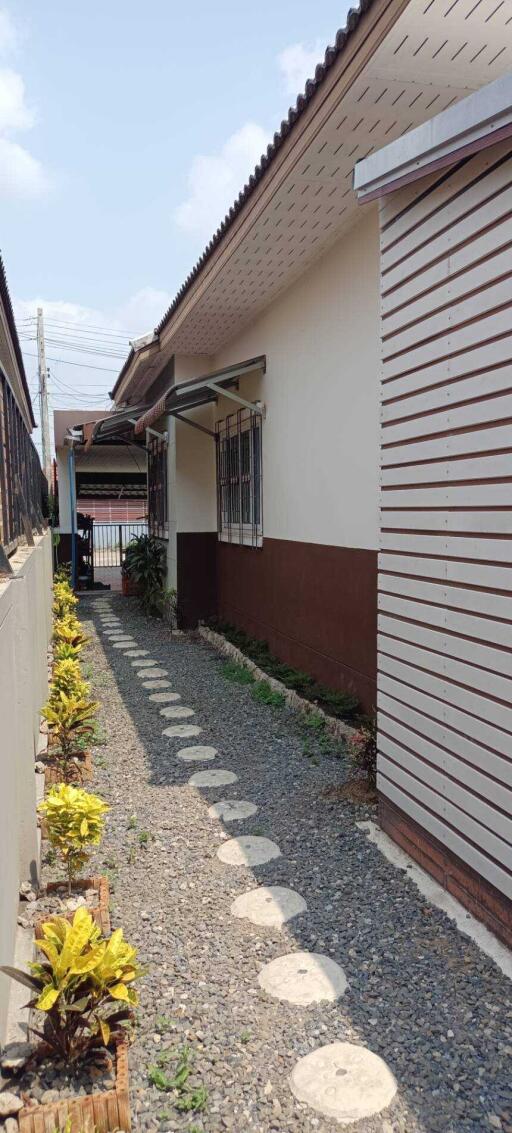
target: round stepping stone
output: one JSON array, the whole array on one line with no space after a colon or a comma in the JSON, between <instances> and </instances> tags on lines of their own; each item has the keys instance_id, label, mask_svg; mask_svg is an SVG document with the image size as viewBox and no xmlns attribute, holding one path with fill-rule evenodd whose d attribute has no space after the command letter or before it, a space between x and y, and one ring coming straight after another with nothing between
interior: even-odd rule
<instances>
[{"instance_id":1,"label":"round stepping stone","mask_svg":"<svg viewBox=\"0 0 512 1133\"><path fill-rule=\"evenodd\" d=\"M179 705L181 706L169 706L159 709L160 713L163 717L173 719L188 718L196 714L191 708Z\"/></svg>"},{"instance_id":2,"label":"round stepping stone","mask_svg":"<svg viewBox=\"0 0 512 1133\"><path fill-rule=\"evenodd\" d=\"M137 677L141 678L157 678L164 677L168 676L168 672L164 669L157 667L153 668L140 669L137 673Z\"/></svg>"},{"instance_id":3,"label":"round stepping stone","mask_svg":"<svg viewBox=\"0 0 512 1133\"><path fill-rule=\"evenodd\" d=\"M190 786L205 787L215 787L229 784L239 781L235 773L222 769L199 771L192 775L188 782Z\"/></svg>"},{"instance_id":4,"label":"round stepping stone","mask_svg":"<svg viewBox=\"0 0 512 1133\"><path fill-rule=\"evenodd\" d=\"M153 668L157 666L158 662L154 660L148 658L146 659L137 659L131 661L131 665L136 668L140 669L144 667L148 667Z\"/></svg>"},{"instance_id":5,"label":"round stepping stone","mask_svg":"<svg viewBox=\"0 0 512 1133\"><path fill-rule=\"evenodd\" d=\"M319 953L295 952L280 956L265 965L258 975L258 984L271 996L294 1004L303 1006L324 1001L335 1001L343 995L347 986L347 981L344 973L340 966L330 958Z\"/></svg>"},{"instance_id":6,"label":"round stepping stone","mask_svg":"<svg viewBox=\"0 0 512 1133\"><path fill-rule=\"evenodd\" d=\"M142 657L148 654L148 650L140 648L132 650L126 652L126 657Z\"/></svg>"},{"instance_id":7,"label":"round stepping stone","mask_svg":"<svg viewBox=\"0 0 512 1133\"><path fill-rule=\"evenodd\" d=\"M108 629L103 631L104 635L112 640L124 639L131 636L124 631L117 629Z\"/></svg>"},{"instance_id":8,"label":"round stepping stone","mask_svg":"<svg viewBox=\"0 0 512 1133\"><path fill-rule=\"evenodd\" d=\"M171 687L169 681L165 680L154 680L147 680L142 682L142 687L153 691L160 689L168 689Z\"/></svg>"},{"instance_id":9,"label":"round stepping stone","mask_svg":"<svg viewBox=\"0 0 512 1133\"><path fill-rule=\"evenodd\" d=\"M101 624L106 627L119 625L121 624L120 619L110 616L101 616L100 619Z\"/></svg>"},{"instance_id":10,"label":"round stepping stone","mask_svg":"<svg viewBox=\"0 0 512 1133\"><path fill-rule=\"evenodd\" d=\"M188 738L198 735L202 732L202 728L196 725L182 724L175 724L163 730L162 735L172 738Z\"/></svg>"},{"instance_id":11,"label":"round stepping stone","mask_svg":"<svg viewBox=\"0 0 512 1133\"><path fill-rule=\"evenodd\" d=\"M251 890L239 896L231 906L231 912L234 916L245 919L256 925L271 927L280 927L294 917L306 911L307 907L306 902L300 894L291 889L281 886L266 887L262 886Z\"/></svg>"},{"instance_id":12,"label":"round stepping stone","mask_svg":"<svg viewBox=\"0 0 512 1133\"><path fill-rule=\"evenodd\" d=\"M397 1090L397 1083L385 1062L377 1055L364 1047L348 1043L336 1042L319 1048L299 1060L295 1066L290 1077L291 1090L297 1099L339 1123L347 1125L379 1113L391 1103Z\"/></svg>"},{"instance_id":13,"label":"round stepping stone","mask_svg":"<svg viewBox=\"0 0 512 1133\"><path fill-rule=\"evenodd\" d=\"M218 858L226 864L249 867L261 865L273 859L281 856L281 852L277 844L265 837L247 835L231 839L222 844L217 851Z\"/></svg>"},{"instance_id":14,"label":"round stepping stone","mask_svg":"<svg viewBox=\"0 0 512 1133\"><path fill-rule=\"evenodd\" d=\"M173 692L158 692L150 695L149 700L153 702L160 703L172 702L180 700L181 698L180 694Z\"/></svg>"},{"instance_id":15,"label":"round stepping stone","mask_svg":"<svg viewBox=\"0 0 512 1133\"><path fill-rule=\"evenodd\" d=\"M206 745L196 745L180 749L176 754L178 758L185 762L199 761L204 762L209 761L214 759L218 753L214 747ZM156 695L149 699L156 699Z\"/></svg>"},{"instance_id":16,"label":"round stepping stone","mask_svg":"<svg viewBox=\"0 0 512 1133\"><path fill-rule=\"evenodd\" d=\"M125 649L129 647L136 646L137 642L133 639L127 639L125 640L118 640L111 643L113 648L120 649Z\"/></svg>"},{"instance_id":17,"label":"round stepping stone","mask_svg":"<svg viewBox=\"0 0 512 1133\"><path fill-rule=\"evenodd\" d=\"M257 806L249 801L235 799L231 800L222 800L209 808L209 813L212 818L219 818L227 822L244 819L253 816L258 810Z\"/></svg>"}]
</instances>

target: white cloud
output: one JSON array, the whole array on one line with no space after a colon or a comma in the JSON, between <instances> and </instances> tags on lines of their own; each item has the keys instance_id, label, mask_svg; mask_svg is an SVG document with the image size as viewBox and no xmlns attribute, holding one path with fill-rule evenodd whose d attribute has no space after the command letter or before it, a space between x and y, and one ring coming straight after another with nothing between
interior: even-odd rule
<instances>
[{"instance_id":1,"label":"white cloud","mask_svg":"<svg viewBox=\"0 0 512 1133\"><path fill-rule=\"evenodd\" d=\"M285 93L295 98L304 91L306 81L314 76L316 66L323 58L325 47L319 39L310 48L301 43L293 44L284 49L279 55L277 61L281 72Z\"/></svg>"},{"instance_id":2,"label":"white cloud","mask_svg":"<svg viewBox=\"0 0 512 1133\"><path fill-rule=\"evenodd\" d=\"M114 331L125 336L126 353L128 352L129 340L152 330L161 319L173 297L169 293L148 286L139 290L122 303L109 309L101 309L63 300L51 300L39 297L28 300L14 299L14 308L18 329L22 330L24 321L35 316L39 306L43 309L44 317L48 323L73 324L80 326L97 328L97 337L101 339L103 331Z\"/></svg>"},{"instance_id":3,"label":"white cloud","mask_svg":"<svg viewBox=\"0 0 512 1133\"><path fill-rule=\"evenodd\" d=\"M17 131L30 129L34 125L35 117L33 109L27 105L23 78L18 72L4 67L0 72L0 199L34 199L44 194L49 186L49 178L40 161L25 148L10 138L10 134ZM0 9L0 54L6 54L16 47L16 31L8 12L4 9Z\"/></svg>"},{"instance_id":4,"label":"white cloud","mask_svg":"<svg viewBox=\"0 0 512 1133\"><path fill-rule=\"evenodd\" d=\"M31 199L39 197L45 193L49 185L49 181L42 164L20 145L5 138L0 138L0 199Z\"/></svg>"},{"instance_id":5,"label":"white cloud","mask_svg":"<svg viewBox=\"0 0 512 1133\"><path fill-rule=\"evenodd\" d=\"M248 122L230 136L217 155L199 155L194 159L188 176L189 196L174 212L174 219L177 226L187 232L194 233L206 238L212 235L235 200L268 145L269 136L261 126L252 122Z\"/></svg>"}]
</instances>

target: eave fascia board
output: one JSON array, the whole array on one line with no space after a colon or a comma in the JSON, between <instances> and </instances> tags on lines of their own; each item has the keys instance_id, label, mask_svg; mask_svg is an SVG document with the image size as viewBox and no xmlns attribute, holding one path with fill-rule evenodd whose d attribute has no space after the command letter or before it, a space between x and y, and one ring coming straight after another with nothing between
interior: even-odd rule
<instances>
[{"instance_id":1,"label":"eave fascia board","mask_svg":"<svg viewBox=\"0 0 512 1133\"><path fill-rule=\"evenodd\" d=\"M136 351L130 361L120 383L116 383L110 395L115 401L115 405L121 405L128 397L137 393L137 383L160 352L160 342L158 337L152 342Z\"/></svg>"},{"instance_id":2,"label":"eave fascia board","mask_svg":"<svg viewBox=\"0 0 512 1133\"><path fill-rule=\"evenodd\" d=\"M418 177L426 175L430 169L441 167L512 132L512 74L507 74L470 95L453 106L356 164L354 171L354 188L361 203L375 199Z\"/></svg>"}]
</instances>

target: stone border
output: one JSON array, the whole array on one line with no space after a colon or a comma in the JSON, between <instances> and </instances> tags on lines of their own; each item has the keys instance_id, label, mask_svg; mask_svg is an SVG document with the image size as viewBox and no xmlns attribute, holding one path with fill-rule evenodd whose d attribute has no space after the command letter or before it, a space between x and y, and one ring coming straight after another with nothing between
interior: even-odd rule
<instances>
[{"instance_id":1,"label":"stone border","mask_svg":"<svg viewBox=\"0 0 512 1133\"><path fill-rule=\"evenodd\" d=\"M281 681L269 675L222 635L203 625L198 625L197 631L201 638L220 652L238 663L250 671L257 680L265 680L274 691L283 695L288 706L304 715L309 715L313 713L322 717L325 721L327 731L337 739L346 740L352 736L355 729L347 723L337 718L331 716L313 702L302 697L295 691L286 687Z\"/></svg>"}]
</instances>

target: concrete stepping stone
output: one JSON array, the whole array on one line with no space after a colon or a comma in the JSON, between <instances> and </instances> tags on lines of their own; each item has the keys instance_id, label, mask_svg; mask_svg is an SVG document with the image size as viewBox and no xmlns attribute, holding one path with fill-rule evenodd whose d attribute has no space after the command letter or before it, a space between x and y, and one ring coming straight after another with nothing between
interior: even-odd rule
<instances>
[{"instance_id":1,"label":"concrete stepping stone","mask_svg":"<svg viewBox=\"0 0 512 1133\"><path fill-rule=\"evenodd\" d=\"M104 636L108 637L112 640L123 639L130 636L127 632L119 629L107 629L102 631Z\"/></svg>"},{"instance_id":2,"label":"concrete stepping stone","mask_svg":"<svg viewBox=\"0 0 512 1133\"><path fill-rule=\"evenodd\" d=\"M347 979L341 967L332 959L322 954L302 951L285 954L264 965L258 976L258 982L261 988L273 997L297 1005L305 1006L324 1001L334 1001L342 997L347 987Z\"/></svg>"},{"instance_id":3,"label":"concrete stepping stone","mask_svg":"<svg viewBox=\"0 0 512 1133\"><path fill-rule=\"evenodd\" d=\"M247 835L231 839L222 844L217 851L217 857L224 863L229 865L249 867L261 865L282 855L276 843L265 837Z\"/></svg>"},{"instance_id":4,"label":"concrete stepping stone","mask_svg":"<svg viewBox=\"0 0 512 1133\"><path fill-rule=\"evenodd\" d=\"M141 648L136 649L125 652L127 657L142 657L148 654L148 650Z\"/></svg>"},{"instance_id":5,"label":"concrete stepping stone","mask_svg":"<svg viewBox=\"0 0 512 1133\"><path fill-rule=\"evenodd\" d=\"M245 800L234 799L232 800L222 800L210 807L208 813L213 818L219 818L226 822L240 820L250 817L257 813L258 807L254 804Z\"/></svg>"},{"instance_id":6,"label":"concrete stepping stone","mask_svg":"<svg viewBox=\"0 0 512 1133\"><path fill-rule=\"evenodd\" d=\"M150 695L149 700L153 702L160 703L172 702L177 701L181 699L181 695L176 692L158 692Z\"/></svg>"},{"instance_id":7,"label":"concrete stepping stone","mask_svg":"<svg viewBox=\"0 0 512 1133\"><path fill-rule=\"evenodd\" d=\"M348 1125L379 1113L391 1104L397 1090L397 1082L385 1062L376 1054L364 1047L348 1043L336 1042L317 1049L299 1060L295 1066L290 1077L291 1089L296 1098L317 1111L341 1124Z\"/></svg>"},{"instance_id":8,"label":"concrete stepping stone","mask_svg":"<svg viewBox=\"0 0 512 1133\"><path fill-rule=\"evenodd\" d=\"M158 666L158 662L152 659L146 658L148 659L136 659L131 661L131 665L136 668L140 669L149 667L154 668Z\"/></svg>"},{"instance_id":9,"label":"concrete stepping stone","mask_svg":"<svg viewBox=\"0 0 512 1133\"><path fill-rule=\"evenodd\" d=\"M146 680L142 682L142 687L152 691L160 689L170 689L170 682L164 679L153 679L151 680Z\"/></svg>"},{"instance_id":10,"label":"concrete stepping stone","mask_svg":"<svg viewBox=\"0 0 512 1133\"><path fill-rule=\"evenodd\" d=\"M120 649L125 649L129 647L136 646L137 642L133 638L128 638L124 640L118 640L111 643L113 648Z\"/></svg>"},{"instance_id":11,"label":"concrete stepping stone","mask_svg":"<svg viewBox=\"0 0 512 1133\"><path fill-rule=\"evenodd\" d=\"M108 627L113 626L117 626L121 624L120 619L115 617L109 616L101 616L100 619L101 625Z\"/></svg>"},{"instance_id":12,"label":"concrete stepping stone","mask_svg":"<svg viewBox=\"0 0 512 1133\"><path fill-rule=\"evenodd\" d=\"M155 667L153 668L143 668L137 671L136 675L141 679L157 678L164 677L168 676L168 672L164 669L159 667Z\"/></svg>"},{"instance_id":13,"label":"concrete stepping stone","mask_svg":"<svg viewBox=\"0 0 512 1133\"><path fill-rule=\"evenodd\" d=\"M202 728L196 725L184 724L175 724L163 730L162 735L172 738L189 738L201 734Z\"/></svg>"},{"instance_id":14,"label":"concrete stepping stone","mask_svg":"<svg viewBox=\"0 0 512 1133\"><path fill-rule=\"evenodd\" d=\"M236 774L224 769L213 769L194 773L189 780L189 785L199 787L216 787L233 783L238 781Z\"/></svg>"},{"instance_id":15,"label":"concrete stepping stone","mask_svg":"<svg viewBox=\"0 0 512 1133\"><path fill-rule=\"evenodd\" d=\"M192 762L197 761L204 762L209 761L214 759L218 753L214 747L206 745L195 745L180 749L176 754L178 758L185 762ZM154 700L154 697L149 698Z\"/></svg>"},{"instance_id":16,"label":"concrete stepping stone","mask_svg":"<svg viewBox=\"0 0 512 1133\"><path fill-rule=\"evenodd\" d=\"M171 719L188 718L196 714L191 708L179 705L180 706L169 706L159 709L160 713L163 717Z\"/></svg>"},{"instance_id":17,"label":"concrete stepping stone","mask_svg":"<svg viewBox=\"0 0 512 1133\"><path fill-rule=\"evenodd\" d=\"M247 920L256 925L271 927L280 927L293 918L307 910L307 903L300 894L289 888L281 886L260 886L240 895L231 906L232 915Z\"/></svg>"}]
</instances>

